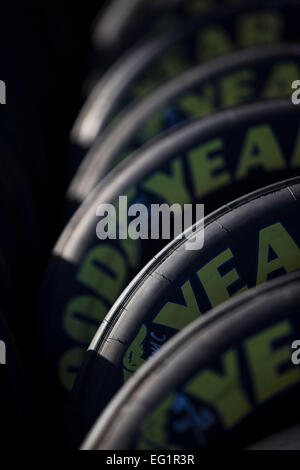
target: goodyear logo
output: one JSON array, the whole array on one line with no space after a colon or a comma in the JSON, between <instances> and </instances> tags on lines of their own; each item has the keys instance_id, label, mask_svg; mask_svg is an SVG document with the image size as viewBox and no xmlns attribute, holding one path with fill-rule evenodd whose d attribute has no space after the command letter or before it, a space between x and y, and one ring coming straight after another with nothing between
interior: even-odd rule
<instances>
[{"instance_id":1,"label":"goodyear logo","mask_svg":"<svg viewBox=\"0 0 300 470\"><path fill-rule=\"evenodd\" d=\"M253 169L259 168L268 173L289 169L300 169L300 130L297 129L292 148L286 149L271 126L267 122L249 127L245 133L243 141L237 151L235 169L230 168L226 156L228 143L222 136L206 141L191 149L184 156L177 156L169 163L168 172L160 170L150 175L141 182L139 188L132 188L128 194L128 201L131 205L136 195L144 191L151 195L151 200L158 200L171 206L175 203L182 205L202 200L210 194L228 187L231 183L245 181ZM74 377L72 370L80 366L86 348L95 334L99 325L128 282L129 272L136 272L141 264L141 240L118 240L118 247L107 241L93 246L87 253L79 267L77 278L80 285L89 289L88 294L71 298L67 304L62 317L64 330L72 341L79 342L82 346L73 348L65 352L59 363L59 380L68 391L72 388ZM281 266L290 272L300 268L300 250L281 224L276 223L275 226L263 229L259 236L258 265L258 284L264 282L266 275ZM235 255L229 249L218 255L214 262L208 264L199 274L207 289L212 307L229 297L226 286L219 290L207 281L208 272L219 264L223 264ZM144 341L142 330L132 351L126 358L125 370L131 375L143 358L141 351ZM278 257L268 264L267 248L270 244ZM276 236L284 240L278 248L276 241ZM228 281L239 273L229 273ZM190 290L190 285L183 286L184 293ZM116 206L116 216L120 212ZM221 281L217 276L215 283ZM167 311L167 305L161 315ZM197 312L196 308L190 312Z\"/></svg>"},{"instance_id":2,"label":"goodyear logo","mask_svg":"<svg viewBox=\"0 0 300 470\"><path fill-rule=\"evenodd\" d=\"M277 222L260 230L258 235L259 243L257 255L257 275L255 284L259 285L264 283L269 279L271 274L282 268L287 272L292 272L298 270L300 266L300 249L281 222ZM235 267L224 275L220 275L220 268L230 260L235 260L235 255L231 249L227 248L198 270L196 274L199 279L212 308L216 307L230 298L245 291L250 287L246 284L232 294L228 291L234 283L242 279ZM193 288L189 279L182 284L180 288L185 304L176 303L169 301L164 304L157 314L153 316L152 323L174 330L181 330L206 312L200 310ZM166 336L159 337L148 330L147 325L142 325L136 337L127 349L123 358L123 369L125 382L145 361L145 342L150 340L151 350L154 354L166 340ZM300 342L294 341L292 348L297 349L292 356L292 361L295 365L300 363ZM273 260L269 260L270 249L277 255Z\"/></svg>"}]
</instances>

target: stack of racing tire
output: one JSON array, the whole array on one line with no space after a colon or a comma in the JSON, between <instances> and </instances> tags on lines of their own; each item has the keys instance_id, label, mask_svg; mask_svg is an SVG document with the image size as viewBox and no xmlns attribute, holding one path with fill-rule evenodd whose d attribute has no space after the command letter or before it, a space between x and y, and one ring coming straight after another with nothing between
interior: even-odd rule
<instances>
[{"instance_id":1,"label":"stack of racing tire","mask_svg":"<svg viewBox=\"0 0 300 470\"><path fill-rule=\"evenodd\" d=\"M0 147L1 151L0 204L2 227L0 238L0 394L0 448L32 446L33 440L40 448L102 450L275 449L300 449L300 66L300 0L113 0L88 2L72 7L63 2L15 4L14 0L4 8L0 42Z\"/></svg>"}]
</instances>

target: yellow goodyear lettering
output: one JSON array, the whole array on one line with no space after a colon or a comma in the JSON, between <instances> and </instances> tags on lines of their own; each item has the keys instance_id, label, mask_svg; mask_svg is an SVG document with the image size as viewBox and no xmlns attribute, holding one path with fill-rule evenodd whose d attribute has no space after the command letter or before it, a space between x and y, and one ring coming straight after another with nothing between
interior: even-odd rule
<instances>
[{"instance_id":1,"label":"yellow goodyear lettering","mask_svg":"<svg viewBox=\"0 0 300 470\"><path fill-rule=\"evenodd\" d=\"M280 366L291 363L291 355L290 342L288 338L292 331L291 325L287 320L277 325L271 327L247 340L245 344L248 360L252 374L255 396L258 404L265 402L282 391L286 390L300 381L300 372L299 368L291 367L280 373ZM285 337L287 338L286 343L279 348L274 349L273 344L277 341L281 340Z\"/></svg>"},{"instance_id":2,"label":"yellow goodyear lettering","mask_svg":"<svg viewBox=\"0 0 300 470\"><path fill-rule=\"evenodd\" d=\"M281 15L274 11L268 11L266 10L242 15L239 19L237 26L238 43L242 47L252 47L264 44L272 44L278 42L282 36L282 32L284 25Z\"/></svg>"},{"instance_id":3,"label":"yellow goodyear lettering","mask_svg":"<svg viewBox=\"0 0 300 470\"><path fill-rule=\"evenodd\" d=\"M85 346L68 350L60 360L58 373L62 385L69 390L71 389L86 349L108 311L108 307L104 302L93 295L86 295L73 298L68 303L63 314L63 325L64 329L70 338L83 344ZM113 247L108 245L103 244L97 246L89 251L80 269L77 277L78 281L103 298L104 301L113 303L119 294L123 286L126 279L126 267L125 260L121 253ZM102 269L104 265L106 269Z\"/></svg>"},{"instance_id":4,"label":"yellow goodyear lettering","mask_svg":"<svg viewBox=\"0 0 300 470\"><path fill-rule=\"evenodd\" d=\"M73 386L75 377L77 373L82 362L83 356L87 348L82 347L77 347L71 349L64 354L59 362L58 371L59 380L62 385L66 390L71 391Z\"/></svg>"},{"instance_id":5,"label":"yellow goodyear lettering","mask_svg":"<svg viewBox=\"0 0 300 470\"><path fill-rule=\"evenodd\" d=\"M239 275L236 269L231 270L222 276L219 271L219 268L230 260L235 257L230 249L226 249L214 258L198 271L197 275L203 286L210 302L212 307L215 307L231 297L227 289L234 283L240 279ZM245 285L234 294L237 295L247 290L249 288Z\"/></svg>"},{"instance_id":6,"label":"yellow goodyear lettering","mask_svg":"<svg viewBox=\"0 0 300 470\"><path fill-rule=\"evenodd\" d=\"M299 65L294 62L284 62L274 66L262 94L263 97L271 99L284 97L286 96L290 96L291 90L291 83L298 78L300 74Z\"/></svg>"},{"instance_id":7,"label":"yellow goodyear lettering","mask_svg":"<svg viewBox=\"0 0 300 470\"><path fill-rule=\"evenodd\" d=\"M280 269L284 269L287 273L292 272L300 268L300 251L298 246L289 233L282 224L278 222L263 229L259 232L259 239L258 262L256 285L266 282L271 274ZM271 260L269 256L272 249L273 257Z\"/></svg>"},{"instance_id":8,"label":"yellow goodyear lettering","mask_svg":"<svg viewBox=\"0 0 300 470\"><path fill-rule=\"evenodd\" d=\"M104 244L100 244L91 250L86 257L82 266L78 274L78 281L80 282L108 301L113 302L121 288L124 282L126 275L126 265L122 254L112 247ZM101 268L101 263L109 268L109 272Z\"/></svg>"},{"instance_id":9,"label":"yellow goodyear lettering","mask_svg":"<svg viewBox=\"0 0 300 470\"><path fill-rule=\"evenodd\" d=\"M222 372L217 372L209 368L202 369L183 387L183 392L204 404L208 404L216 412L225 431L234 428L244 419L256 412L257 408L282 392L287 390L300 383L300 371L291 365L290 338L292 331L291 323L286 320L269 327L247 338L242 344L245 354L247 369L243 369L243 373L247 372L251 380L251 392L254 391L254 402L250 401L250 390L246 389L241 380L241 373L239 355L239 350L232 348L223 353L220 357ZM139 443L139 449L146 449L151 448L155 445L165 448L172 446L170 442L168 421L173 404L177 394L173 392L165 398L143 422ZM274 346L278 341L282 342L280 346ZM290 368L282 368L283 365L290 365Z\"/></svg>"},{"instance_id":10,"label":"yellow goodyear lettering","mask_svg":"<svg viewBox=\"0 0 300 470\"><path fill-rule=\"evenodd\" d=\"M199 91L185 94L179 98L177 104L179 109L191 116L197 118L201 118L210 114L219 107L224 108L234 107L259 97L257 94L256 83L258 78L255 69L246 68L226 75L222 77L214 83L205 83ZM290 97L291 91L291 83L300 76L300 68L298 63L290 61L284 61L273 66L263 88L260 92L261 98L270 99ZM221 101L218 106L218 96ZM162 126L162 119L159 125ZM163 128L159 126L159 131Z\"/></svg>"},{"instance_id":11,"label":"yellow goodyear lettering","mask_svg":"<svg viewBox=\"0 0 300 470\"><path fill-rule=\"evenodd\" d=\"M211 26L203 29L197 36L197 55L200 60L207 61L215 57L227 54L238 47L245 48L275 43L279 41L282 35L282 31L284 26L283 21L279 14L273 11L260 11L242 15L237 20L236 25L237 43L235 46L232 40L226 29L219 26Z\"/></svg>"},{"instance_id":12,"label":"yellow goodyear lettering","mask_svg":"<svg viewBox=\"0 0 300 470\"><path fill-rule=\"evenodd\" d=\"M191 202L191 197L185 183L185 174L182 158L176 158L170 163L171 170L170 174L160 171L157 172L145 181L142 185L144 189L161 198L170 205L174 203L187 204Z\"/></svg>"},{"instance_id":13,"label":"yellow goodyear lettering","mask_svg":"<svg viewBox=\"0 0 300 470\"><path fill-rule=\"evenodd\" d=\"M233 43L225 29L219 26L203 28L201 32L197 36L197 56L199 60L205 62L210 60L218 56L222 56L227 54L234 49Z\"/></svg>"},{"instance_id":14,"label":"yellow goodyear lettering","mask_svg":"<svg viewBox=\"0 0 300 470\"><path fill-rule=\"evenodd\" d=\"M231 350L222 355L223 375L219 374L210 370L204 370L188 383L184 390L192 396L205 402L210 404L218 412L223 424L224 428L229 429L250 413L252 407L244 390L240 383L240 373L238 359L238 355L235 350Z\"/></svg>"},{"instance_id":15,"label":"yellow goodyear lettering","mask_svg":"<svg viewBox=\"0 0 300 470\"><path fill-rule=\"evenodd\" d=\"M215 6L216 3L215 0L191 0L187 2L186 3L186 7L189 11L196 12L204 12L209 9Z\"/></svg>"},{"instance_id":16,"label":"yellow goodyear lettering","mask_svg":"<svg viewBox=\"0 0 300 470\"><path fill-rule=\"evenodd\" d=\"M60 381L64 387L70 390L86 349L106 315L109 307L116 299L124 287L127 279L127 261L130 267L135 268L140 264L140 243L129 239L120 240L120 245L124 253L115 246L104 243L99 244L88 251L78 271L77 279L81 284L89 289L93 294L78 296L70 300L65 307L62 318L64 330L70 338L82 344L82 347L74 348L68 351L64 354L59 362L58 369L58 373ZM137 189L133 188L127 194L129 202L134 197Z\"/></svg>"},{"instance_id":17,"label":"yellow goodyear lettering","mask_svg":"<svg viewBox=\"0 0 300 470\"><path fill-rule=\"evenodd\" d=\"M231 182L231 175L226 169L226 162L221 152L224 148L224 144L222 139L215 139L204 144L193 150L189 154L189 162L191 175L193 179L194 190L196 197L203 197L210 193L227 185ZM218 175L215 174L216 171L220 171Z\"/></svg>"},{"instance_id":18,"label":"yellow goodyear lettering","mask_svg":"<svg viewBox=\"0 0 300 470\"><path fill-rule=\"evenodd\" d=\"M211 113L216 109L215 100L216 92L215 87L211 84L205 84L202 88L201 92L191 92L186 94L179 98L178 102L178 106L180 110L186 113L190 116L197 118L201 118Z\"/></svg>"},{"instance_id":19,"label":"yellow goodyear lettering","mask_svg":"<svg viewBox=\"0 0 300 470\"><path fill-rule=\"evenodd\" d=\"M171 302L167 302L162 308L156 317L154 318L153 322L162 325L179 330L183 329L183 328L189 324L201 315L193 289L189 281L187 281L181 288L185 304L183 305Z\"/></svg>"},{"instance_id":20,"label":"yellow goodyear lettering","mask_svg":"<svg viewBox=\"0 0 300 470\"><path fill-rule=\"evenodd\" d=\"M189 0L187 3L186 1L184 7L186 7L188 11L197 12L207 12L205 11L212 9L210 8L215 8L222 3L215 0ZM241 4L244 0L231 0L224 2L228 5L237 5Z\"/></svg>"},{"instance_id":21,"label":"yellow goodyear lettering","mask_svg":"<svg viewBox=\"0 0 300 470\"><path fill-rule=\"evenodd\" d=\"M254 88L253 84L255 80L255 74L253 70L249 69L244 69L236 72L224 77L220 82L221 95L221 99L222 107L226 108L235 106L240 104L254 97Z\"/></svg>"},{"instance_id":22,"label":"yellow goodyear lettering","mask_svg":"<svg viewBox=\"0 0 300 470\"><path fill-rule=\"evenodd\" d=\"M173 402L175 398L175 394L171 394L157 406L151 414L144 420L142 424L140 438L137 445L137 450L147 450L155 448L156 444L161 449L168 449L169 440L167 423L168 425L168 413ZM172 450L180 449L180 447L176 446L172 442Z\"/></svg>"},{"instance_id":23,"label":"yellow goodyear lettering","mask_svg":"<svg viewBox=\"0 0 300 470\"><path fill-rule=\"evenodd\" d=\"M264 124L249 129L246 136L236 173L236 179L241 180L247 177L252 168L262 168L268 172L284 169L286 166L286 162L276 138L272 130L269 126Z\"/></svg>"},{"instance_id":24,"label":"yellow goodyear lettering","mask_svg":"<svg viewBox=\"0 0 300 470\"><path fill-rule=\"evenodd\" d=\"M71 338L84 344L89 344L90 340L95 334L101 321L102 321L107 312L107 308L102 301L92 296L81 296L73 299L68 303L64 313L63 319L65 331L67 332Z\"/></svg>"}]
</instances>

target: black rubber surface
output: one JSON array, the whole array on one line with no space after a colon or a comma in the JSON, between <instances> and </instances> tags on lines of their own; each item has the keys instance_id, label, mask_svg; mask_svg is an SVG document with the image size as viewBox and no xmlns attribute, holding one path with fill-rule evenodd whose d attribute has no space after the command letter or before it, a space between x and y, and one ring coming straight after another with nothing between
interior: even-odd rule
<instances>
[{"instance_id":1,"label":"black rubber surface","mask_svg":"<svg viewBox=\"0 0 300 470\"><path fill-rule=\"evenodd\" d=\"M5 450L13 448L16 450L24 446L25 438L25 396L23 371L20 362L14 341L4 319L0 313L0 421L1 419L0 431L1 449Z\"/></svg>"},{"instance_id":2,"label":"black rubber surface","mask_svg":"<svg viewBox=\"0 0 300 470\"><path fill-rule=\"evenodd\" d=\"M13 61L13 51L2 50L0 42L1 72L1 80L5 83L6 95L6 100L5 104L0 106L0 133L1 139L11 150L13 154L13 158L17 160L23 172L28 186L27 193L31 200L32 210L40 223L40 231L45 230L45 219L49 220L49 216L54 214L49 214L49 207L52 205L50 199L57 199L55 194L50 195L51 184L53 183L53 173L51 173L51 164L47 157L42 128L39 121L39 115L35 101L25 81L20 79L22 75L22 68L17 60Z\"/></svg>"},{"instance_id":3,"label":"black rubber surface","mask_svg":"<svg viewBox=\"0 0 300 470\"><path fill-rule=\"evenodd\" d=\"M1 223L0 246L0 261L11 288L4 297L1 278L0 308L15 337L26 368L27 377L35 390L35 398L30 409L30 425L34 426L36 416L41 410L39 425L34 430L34 440L28 444L39 449L39 437L48 431L43 412L45 401L39 410L38 400L45 400L44 392L39 383L38 351L36 347L35 317L36 297L41 280L41 270L45 268L45 258L48 259L53 242L53 235L60 219L58 212L65 169L65 158L67 154L69 133L79 107L80 86L88 66L88 46L90 42L89 23L93 2L99 8L101 1L89 0L83 4L69 4L55 0L50 2L12 1L1 3L0 54L0 73L1 85L6 84L6 101L1 98L0 115L0 217ZM11 369L14 351L9 347L8 367L1 367L0 444L1 451L6 449L5 433L10 434L9 440L16 449L20 440L24 441L23 431L12 414L12 406L18 413L17 384L13 390L10 384L14 379Z\"/></svg>"},{"instance_id":4,"label":"black rubber surface","mask_svg":"<svg viewBox=\"0 0 300 470\"><path fill-rule=\"evenodd\" d=\"M300 76L299 69L300 45L282 45L268 46L232 53L203 65L193 68L176 78L167 82L142 100L124 110L117 120L110 125L95 142L73 180L67 195L75 208L75 201L81 201L117 162L129 155L159 133L192 118L199 118L212 113L218 109L232 107L256 100L286 97L291 97L291 83Z\"/></svg>"},{"instance_id":5,"label":"black rubber surface","mask_svg":"<svg viewBox=\"0 0 300 470\"><path fill-rule=\"evenodd\" d=\"M122 291L146 263L166 244L168 240L98 240L95 229L100 219L95 214L99 203L116 203L120 195L128 195L128 204L143 203L148 207L154 203L180 204L200 202L205 204L206 214L227 202L250 191L287 177L299 174L299 108L284 100L251 104L232 111L223 111L213 116L192 123L158 141L124 162L110 174L76 213L64 231L55 247L40 294L39 313L42 366L51 379L56 399L61 402L72 385L84 352L102 320Z\"/></svg>"},{"instance_id":6,"label":"black rubber surface","mask_svg":"<svg viewBox=\"0 0 300 470\"><path fill-rule=\"evenodd\" d=\"M234 50L286 41L297 41L299 34L297 18L299 13L299 2L291 1L285 2L272 1L260 2L259 6L252 5L248 7L230 9L226 7L215 12L202 15L171 31L145 43L136 46L117 61L99 81L86 101L73 127L71 138L73 144L82 148L74 153L79 153L79 159L83 157L85 151L116 113L134 100L146 95L160 84L195 65L226 54Z\"/></svg>"},{"instance_id":7,"label":"black rubber surface","mask_svg":"<svg viewBox=\"0 0 300 470\"><path fill-rule=\"evenodd\" d=\"M233 296L239 294L248 288L264 282L287 271L293 271L300 268L300 227L297 215L299 210L299 178L295 182L283 183L274 188L262 190L228 205L207 217L204 230L205 240L203 249L196 251L186 251L184 243L174 242L149 263L120 297L103 322L94 338L77 379L71 398L67 421L68 435L72 436L71 440L77 446L96 418L123 383L153 354L172 336L202 314Z\"/></svg>"},{"instance_id":8,"label":"black rubber surface","mask_svg":"<svg viewBox=\"0 0 300 470\"><path fill-rule=\"evenodd\" d=\"M290 429L284 431L266 439L252 446L250 450L300 450L300 426L297 426Z\"/></svg>"},{"instance_id":9,"label":"black rubber surface","mask_svg":"<svg viewBox=\"0 0 300 470\"><path fill-rule=\"evenodd\" d=\"M83 9L81 5L68 5L54 0L50 2L18 1L3 2L1 12L2 24L0 34L0 52L1 66L0 79L5 81L7 86L7 102L0 110L0 128L5 130L28 179L38 217L43 230L43 240L49 249L50 232L54 232L53 227L58 210L58 204L61 200L62 187L65 182L65 157L67 153L69 131L79 109L79 91L88 63L88 19L92 3L100 5L96 0L88 0Z\"/></svg>"},{"instance_id":10,"label":"black rubber surface","mask_svg":"<svg viewBox=\"0 0 300 470\"><path fill-rule=\"evenodd\" d=\"M9 267L11 277L16 284L22 280L23 283L34 277L34 269L37 268L40 252L39 246L40 235L28 182L22 169L15 157L14 149L9 146L6 139L2 138L0 129L0 157L1 171L0 178L1 220L2 228L0 236L0 245ZM33 270L33 276L28 271L29 258L31 267ZM26 271L26 277L24 277Z\"/></svg>"},{"instance_id":11,"label":"black rubber surface","mask_svg":"<svg viewBox=\"0 0 300 470\"><path fill-rule=\"evenodd\" d=\"M15 159L15 153L0 136L0 218L1 222L0 245L0 263L1 273L5 274L7 288L4 288L3 279L1 275L1 310L18 343L18 347L22 353L23 360L35 349L34 341L29 341L35 328L34 301L41 272L41 246L44 240L41 238L41 234L33 208L29 186L21 167Z\"/></svg>"},{"instance_id":12,"label":"black rubber surface","mask_svg":"<svg viewBox=\"0 0 300 470\"><path fill-rule=\"evenodd\" d=\"M291 342L300 335L299 309L300 303L299 274L294 272L292 276L284 277L252 290L225 304L205 318L200 318L178 335L140 369L109 405L83 445L83 449L163 449L244 448L255 440L299 423L299 407L300 369L291 363Z\"/></svg>"}]
</instances>

